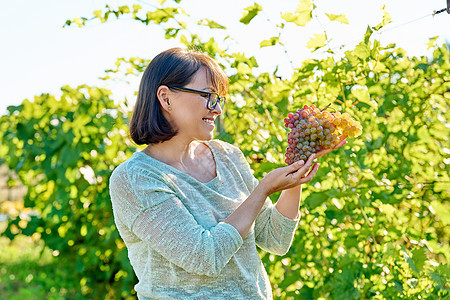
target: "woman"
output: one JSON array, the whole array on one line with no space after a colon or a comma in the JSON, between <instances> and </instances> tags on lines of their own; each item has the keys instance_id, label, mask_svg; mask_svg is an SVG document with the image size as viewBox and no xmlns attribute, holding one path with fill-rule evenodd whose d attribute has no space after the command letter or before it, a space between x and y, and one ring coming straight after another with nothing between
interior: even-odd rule
<instances>
[{"instance_id":1,"label":"woman","mask_svg":"<svg viewBox=\"0 0 450 300\"><path fill-rule=\"evenodd\" d=\"M299 218L299 207L302 184L310 181L318 169L318 163L312 166L314 157L270 172L259 183L254 177L241 151L233 145L217 140L212 140L215 120L222 112L229 81L216 62L205 54L174 48L161 53L154 58L143 74L136 104L130 126L131 137L138 144L148 145L143 151L134 153L130 158L115 169L110 180L110 191L116 225L128 249L129 258L139 281L135 288L139 299L272 299L272 294L269 279L258 254L256 245L265 251L283 256L290 247ZM283 191L275 206L267 196L278 191Z\"/></svg>"}]
</instances>

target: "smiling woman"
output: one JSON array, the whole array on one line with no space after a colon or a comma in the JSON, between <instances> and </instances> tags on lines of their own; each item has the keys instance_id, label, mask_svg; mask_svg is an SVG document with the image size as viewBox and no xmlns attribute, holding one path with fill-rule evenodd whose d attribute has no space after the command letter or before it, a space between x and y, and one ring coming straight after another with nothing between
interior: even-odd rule
<instances>
[{"instance_id":1,"label":"smiling woman","mask_svg":"<svg viewBox=\"0 0 450 300\"><path fill-rule=\"evenodd\" d=\"M116 225L128 248L129 258L139 281L135 287L139 299L272 299L270 282L255 246L278 255L284 255L290 247L298 221L298 213L302 184L310 181L318 169L318 164L312 166L314 157L272 171L259 182L254 176L242 152L236 147L223 141L213 140L214 121L222 112L228 85L228 79L215 61L204 54L175 48L163 52L154 58L143 74L136 105L130 126L131 136L136 143L148 145L143 151L137 152L115 169L110 180L110 191ZM283 190L277 203L273 205L268 195Z\"/></svg>"},{"instance_id":2,"label":"smiling woman","mask_svg":"<svg viewBox=\"0 0 450 300\"><path fill-rule=\"evenodd\" d=\"M185 90L190 86L202 91L204 99L209 92L216 91L221 94L226 94L228 87L228 78L213 59L206 55L192 51L186 52L179 48L174 48L163 52L154 58L145 71L142 78L138 96L130 127L131 138L138 144L154 144L168 140L174 136L181 127L175 125L172 120L176 111L169 113L175 106L181 113L180 108L189 108L189 103L182 103L176 106L171 105L169 100L182 99L187 102L191 100L198 101L203 99L197 94L192 93L192 88L189 92L193 95L186 94L176 95L176 91ZM217 99L210 99L209 95L205 107L205 112L214 111L214 107L209 106Z\"/></svg>"}]
</instances>

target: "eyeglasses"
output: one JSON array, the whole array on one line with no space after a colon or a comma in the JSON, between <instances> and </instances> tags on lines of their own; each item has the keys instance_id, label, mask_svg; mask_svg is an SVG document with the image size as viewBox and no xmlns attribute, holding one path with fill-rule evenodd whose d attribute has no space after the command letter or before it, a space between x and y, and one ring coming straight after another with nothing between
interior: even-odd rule
<instances>
[{"instance_id":1,"label":"eyeglasses","mask_svg":"<svg viewBox=\"0 0 450 300\"><path fill-rule=\"evenodd\" d=\"M207 97L207 102L206 107L210 110L214 110L218 103L222 110L225 104L226 98L227 97L221 96L220 97L217 93L202 91L197 90L181 87L170 87L168 88L173 89L190 93L198 94L204 97Z\"/></svg>"}]
</instances>

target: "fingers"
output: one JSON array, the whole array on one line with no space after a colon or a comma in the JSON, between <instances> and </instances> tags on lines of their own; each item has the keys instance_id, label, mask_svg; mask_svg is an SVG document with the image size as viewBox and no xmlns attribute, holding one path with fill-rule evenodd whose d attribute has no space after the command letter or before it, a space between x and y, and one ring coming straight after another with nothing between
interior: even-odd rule
<instances>
[{"instance_id":1,"label":"fingers","mask_svg":"<svg viewBox=\"0 0 450 300\"><path fill-rule=\"evenodd\" d=\"M334 148L326 149L329 150L327 153L332 152L330 151L335 150L343 146L349 142L347 141L344 139L345 140L341 140L339 144L337 144Z\"/></svg>"},{"instance_id":2,"label":"fingers","mask_svg":"<svg viewBox=\"0 0 450 300\"><path fill-rule=\"evenodd\" d=\"M288 169L288 173L293 173L297 171L304 165L304 161L303 160L299 160L301 161L298 161L294 163L287 167Z\"/></svg>"},{"instance_id":3,"label":"fingers","mask_svg":"<svg viewBox=\"0 0 450 300\"><path fill-rule=\"evenodd\" d=\"M339 148L348 143L349 142L345 139L349 136L345 135L341 135L340 138L340 143L333 148L334 149L335 149Z\"/></svg>"},{"instance_id":4,"label":"fingers","mask_svg":"<svg viewBox=\"0 0 450 300\"><path fill-rule=\"evenodd\" d=\"M320 165L319 163L315 163L309 173L303 178L302 178L300 182L302 184L311 181L314 176L316 173Z\"/></svg>"},{"instance_id":5,"label":"fingers","mask_svg":"<svg viewBox=\"0 0 450 300\"><path fill-rule=\"evenodd\" d=\"M334 149L329 148L331 149L324 149L316 153L316 158L322 157L323 156L327 154L333 150Z\"/></svg>"},{"instance_id":6,"label":"fingers","mask_svg":"<svg viewBox=\"0 0 450 300\"><path fill-rule=\"evenodd\" d=\"M309 158L307 160L305 164L302 168L306 172L311 166L315 157L315 153L311 154Z\"/></svg>"},{"instance_id":7,"label":"fingers","mask_svg":"<svg viewBox=\"0 0 450 300\"><path fill-rule=\"evenodd\" d=\"M340 142L335 147L331 148L324 149L316 153L316 158L318 158L324 156L332 151L337 149L343 146L349 142L345 139L349 136L345 135L341 135L340 138Z\"/></svg>"},{"instance_id":8,"label":"fingers","mask_svg":"<svg viewBox=\"0 0 450 300\"><path fill-rule=\"evenodd\" d=\"M348 143L348 141L346 141L345 139L341 141L334 149L335 149L339 148Z\"/></svg>"},{"instance_id":9,"label":"fingers","mask_svg":"<svg viewBox=\"0 0 450 300\"><path fill-rule=\"evenodd\" d=\"M312 164L315 157L315 154L312 154L307 160L302 167L298 169L298 171L293 174L295 176L295 180L299 180L310 168Z\"/></svg>"}]
</instances>

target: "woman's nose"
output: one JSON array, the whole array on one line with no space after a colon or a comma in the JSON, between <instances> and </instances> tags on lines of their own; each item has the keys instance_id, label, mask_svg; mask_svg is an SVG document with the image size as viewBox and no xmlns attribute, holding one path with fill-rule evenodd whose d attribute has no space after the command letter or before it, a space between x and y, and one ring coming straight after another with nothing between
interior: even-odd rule
<instances>
[{"instance_id":1,"label":"woman's nose","mask_svg":"<svg viewBox=\"0 0 450 300\"><path fill-rule=\"evenodd\" d=\"M223 110L221 106L220 106L218 102L212 111L211 109L212 112L218 115L220 115L221 114Z\"/></svg>"}]
</instances>

